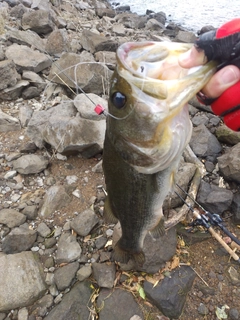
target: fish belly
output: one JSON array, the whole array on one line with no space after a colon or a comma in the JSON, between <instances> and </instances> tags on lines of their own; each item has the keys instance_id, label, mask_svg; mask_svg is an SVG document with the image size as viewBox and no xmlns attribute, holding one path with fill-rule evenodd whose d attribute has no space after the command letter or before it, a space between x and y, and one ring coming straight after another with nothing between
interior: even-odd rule
<instances>
[{"instance_id":1,"label":"fish belly","mask_svg":"<svg viewBox=\"0 0 240 320\"><path fill-rule=\"evenodd\" d=\"M127 263L130 258L134 259L137 264L141 265L144 263L143 244L147 232L152 230L155 235L160 234L164 234L164 221L162 211L162 204L171 187L172 172L172 168L165 169L164 171L153 174L143 174L136 171L135 169L122 159L121 155L115 149L106 132L103 157L103 167L108 195L105 203L104 214L105 218L110 222L115 222L119 219L122 230L122 236L116 245L114 249L113 259L119 262Z\"/></svg>"}]
</instances>

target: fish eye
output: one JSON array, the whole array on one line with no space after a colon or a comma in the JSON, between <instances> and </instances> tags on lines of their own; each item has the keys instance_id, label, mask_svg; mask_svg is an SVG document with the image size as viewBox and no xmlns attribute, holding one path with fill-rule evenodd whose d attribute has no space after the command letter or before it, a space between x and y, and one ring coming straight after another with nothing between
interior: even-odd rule
<instances>
[{"instance_id":1,"label":"fish eye","mask_svg":"<svg viewBox=\"0 0 240 320\"><path fill-rule=\"evenodd\" d=\"M112 95L111 100L114 105L117 109L122 109L125 105L127 100L125 95L120 92L114 92Z\"/></svg>"}]
</instances>

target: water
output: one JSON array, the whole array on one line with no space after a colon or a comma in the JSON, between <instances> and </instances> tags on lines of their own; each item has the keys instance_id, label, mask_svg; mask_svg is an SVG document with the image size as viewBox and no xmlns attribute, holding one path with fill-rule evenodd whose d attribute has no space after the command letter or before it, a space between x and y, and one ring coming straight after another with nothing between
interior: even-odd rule
<instances>
[{"instance_id":1,"label":"water","mask_svg":"<svg viewBox=\"0 0 240 320\"><path fill-rule=\"evenodd\" d=\"M217 28L222 24L234 18L240 17L240 0L203 0L199 1L187 0L148 0L150 1L142 0L120 0L120 5L130 5L131 12L135 12L140 15L146 14L147 8L156 12L162 11L166 13L167 17L167 22L174 22L181 25L185 28L192 31L196 32L201 29L202 26L207 25L211 25ZM110 0L110 3L115 2L116 4L116 0Z\"/></svg>"}]
</instances>

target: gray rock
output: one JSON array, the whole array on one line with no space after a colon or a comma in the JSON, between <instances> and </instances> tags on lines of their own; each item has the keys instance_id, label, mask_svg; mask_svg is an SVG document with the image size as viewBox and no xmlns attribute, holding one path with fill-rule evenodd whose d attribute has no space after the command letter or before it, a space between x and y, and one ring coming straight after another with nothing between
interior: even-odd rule
<instances>
[{"instance_id":1,"label":"gray rock","mask_svg":"<svg viewBox=\"0 0 240 320\"><path fill-rule=\"evenodd\" d=\"M73 319L71 320L78 319L81 315L81 320L89 320L90 312L88 308L89 302L93 291L91 288L91 283L88 281L83 281L85 282L78 283L73 287L69 293L65 294L62 300L59 305L52 309L48 315L43 320L60 320Z\"/></svg>"},{"instance_id":2,"label":"gray rock","mask_svg":"<svg viewBox=\"0 0 240 320\"><path fill-rule=\"evenodd\" d=\"M240 223L240 192L238 192L234 194L233 199L231 206L231 210L234 216L234 221L236 224Z\"/></svg>"},{"instance_id":3,"label":"gray rock","mask_svg":"<svg viewBox=\"0 0 240 320\"><path fill-rule=\"evenodd\" d=\"M199 189L197 197L197 201L207 210L210 212L215 213L221 214L225 211L229 209L231 205L233 197L233 195L232 191L225 188L221 188L217 186L208 184L207 182L203 181L202 181Z\"/></svg>"},{"instance_id":4,"label":"gray rock","mask_svg":"<svg viewBox=\"0 0 240 320\"><path fill-rule=\"evenodd\" d=\"M19 109L19 120L21 124L22 127L26 127L28 124L30 120L33 113L33 109L29 106L28 105L24 106L21 106Z\"/></svg>"},{"instance_id":5,"label":"gray rock","mask_svg":"<svg viewBox=\"0 0 240 320\"><path fill-rule=\"evenodd\" d=\"M46 82L36 73L32 71L23 71L22 78L23 79L28 80L32 86L36 87L39 91L40 93L46 86Z\"/></svg>"},{"instance_id":6,"label":"gray rock","mask_svg":"<svg viewBox=\"0 0 240 320\"><path fill-rule=\"evenodd\" d=\"M40 9L41 10L37 10L26 12L23 16L21 21L23 30L31 29L33 31L39 34L46 34L50 32L54 29L54 25L53 20L49 11L44 10Z\"/></svg>"},{"instance_id":7,"label":"gray rock","mask_svg":"<svg viewBox=\"0 0 240 320\"><path fill-rule=\"evenodd\" d=\"M165 262L170 260L174 255L176 251L177 237L175 228L171 228L171 229L167 231L165 235L157 239L153 239L153 237L148 233L145 238L143 247L143 251L145 255L145 262L143 266L135 265L131 259L128 264L121 264L121 268L129 270L132 269L149 273L156 273L160 268L164 266ZM113 240L113 247L119 239L121 235L121 231L120 222L114 227Z\"/></svg>"},{"instance_id":8,"label":"gray rock","mask_svg":"<svg viewBox=\"0 0 240 320\"><path fill-rule=\"evenodd\" d=\"M30 30L22 31L15 29L11 29L13 30L8 30L6 36L11 42L16 43L22 45L34 46L36 48L40 51L43 52L45 52L45 44L43 39L36 33Z\"/></svg>"},{"instance_id":9,"label":"gray rock","mask_svg":"<svg viewBox=\"0 0 240 320\"><path fill-rule=\"evenodd\" d=\"M30 312L33 316L34 315L41 317L44 317L46 314L48 310L53 304L53 299L52 295L48 294L44 296L35 303L34 304L32 307L31 305ZM30 320L29 318L28 320Z\"/></svg>"},{"instance_id":10,"label":"gray rock","mask_svg":"<svg viewBox=\"0 0 240 320\"><path fill-rule=\"evenodd\" d=\"M70 196L66 193L65 188L61 185L54 185L48 189L44 197L42 205L38 213L40 217L45 217L45 218L52 214L57 210L68 205L68 204L71 200Z\"/></svg>"},{"instance_id":11,"label":"gray rock","mask_svg":"<svg viewBox=\"0 0 240 320\"><path fill-rule=\"evenodd\" d=\"M147 22L148 18L147 16L140 16L134 13L119 13L115 18L115 20L119 23L123 24L126 28L137 29L144 28Z\"/></svg>"},{"instance_id":12,"label":"gray rock","mask_svg":"<svg viewBox=\"0 0 240 320\"><path fill-rule=\"evenodd\" d=\"M240 132L237 132L232 130L225 125L223 125L218 127L217 126L215 134L217 138L219 141L227 144L234 145L240 142Z\"/></svg>"},{"instance_id":13,"label":"gray rock","mask_svg":"<svg viewBox=\"0 0 240 320\"><path fill-rule=\"evenodd\" d=\"M218 158L219 170L226 180L232 180L238 183L240 183L240 160L239 162L240 156L240 142L233 147L228 150L225 154L219 157Z\"/></svg>"},{"instance_id":14,"label":"gray rock","mask_svg":"<svg viewBox=\"0 0 240 320\"><path fill-rule=\"evenodd\" d=\"M98 51L111 51L115 52L118 46L118 44L116 41L110 40L102 35L99 35L86 29L84 29L81 37L80 42L83 48L88 51L92 53L94 53Z\"/></svg>"},{"instance_id":15,"label":"gray rock","mask_svg":"<svg viewBox=\"0 0 240 320\"><path fill-rule=\"evenodd\" d=\"M110 69L114 69L116 64L116 53L114 52L102 51L98 51L100 52L96 52L94 55L96 61L99 62L106 64Z\"/></svg>"},{"instance_id":16,"label":"gray rock","mask_svg":"<svg viewBox=\"0 0 240 320\"><path fill-rule=\"evenodd\" d=\"M21 129L20 123L19 123L18 119L15 118L5 113L0 110L0 132L2 132L17 131Z\"/></svg>"},{"instance_id":17,"label":"gray rock","mask_svg":"<svg viewBox=\"0 0 240 320\"><path fill-rule=\"evenodd\" d=\"M238 320L239 318L239 311L237 309L233 308L229 310L229 316L231 320Z\"/></svg>"},{"instance_id":18,"label":"gray rock","mask_svg":"<svg viewBox=\"0 0 240 320\"><path fill-rule=\"evenodd\" d=\"M18 227L26 221L26 216L23 214L13 209L4 209L0 210L0 223L7 225L10 228Z\"/></svg>"},{"instance_id":19,"label":"gray rock","mask_svg":"<svg viewBox=\"0 0 240 320\"><path fill-rule=\"evenodd\" d=\"M82 94L77 95L74 100L74 105L78 111L81 117L81 118L98 121L99 120L104 120L106 119L104 115L98 115L98 114L94 112L93 104L89 99L93 101L95 105L100 105L106 110L108 110L108 104L107 100L104 99L95 94L91 93L84 95L86 94L80 93Z\"/></svg>"},{"instance_id":20,"label":"gray rock","mask_svg":"<svg viewBox=\"0 0 240 320\"><path fill-rule=\"evenodd\" d=\"M195 42L197 38L195 34L194 33L189 31L185 31L179 30L175 39L176 42L193 43Z\"/></svg>"},{"instance_id":21,"label":"gray rock","mask_svg":"<svg viewBox=\"0 0 240 320\"><path fill-rule=\"evenodd\" d=\"M12 229L10 233L3 239L2 244L2 248L3 252L8 254L17 253L28 250L32 247L37 237L37 232L23 227L18 227L20 228L16 228Z\"/></svg>"},{"instance_id":22,"label":"gray rock","mask_svg":"<svg viewBox=\"0 0 240 320\"><path fill-rule=\"evenodd\" d=\"M11 87L9 87L5 89L0 92L0 99L5 100L14 100L18 99L21 95L21 93L24 89L26 87L29 85L29 82L25 80L21 80L17 82L17 84Z\"/></svg>"},{"instance_id":23,"label":"gray rock","mask_svg":"<svg viewBox=\"0 0 240 320\"><path fill-rule=\"evenodd\" d=\"M94 212L94 211L90 209L86 209L86 210L79 214L77 217L73 219L71 223L71 227L77 234L81 236L85 236L88 235L93 228L98 222L99 220L97 216Z\"/></svg>"},{"instance_id":24,"label":"gray rock","mask_svg":"<svg viewBox=\"0 0 240 320\"><path fill-rule=\"evenodd\" d=\"M11 163L13 164L14 171L15 170L22 174L31 174L38 173L44 170L48 165L48 160L42 156L31 154L27 155L24 155Z\"/></svg>"},{"instance_id":25,"label":"gray rock","mask_svg":"<svg viewBox=\"0 0 240 320\"><path fill-rule=\"evenodd\" d=\"M56 263L59 264L64 263L68 263L76 260L80 258L82 250L74 235L67 233L63 233L60 238L58 242L58 247L56 255Z\"/></svg>"},{"instance_id":26,"label":"gray rock","mask_svg":"<svg viewBox=\"0 0 240 320\"><path fill-rule=\"evenodd\" d=\"M103 93L103 89L107 87L109 83L112 72L105 66L99 63L95 62L87 62L77 54L71 53L63 53L61 57L57 62L57 64L53 64L49 76L49 80L57 83L67 85L73 88L81 87L86 93L94 93L100 95ZM61 70L65 70L63 75Z\"/></svg>"},{"instance_id":27,"label":"gray rock","mask_svg":"<svg viewBox=\"0 0 240 320\"><path fill-rule=\"evenodd\" d=\"M27 308L25 307L21 309L18 311L18 320L28 320L29 313L28 312Z\"/></svg>"},{"instance_id":28,"label":"gray rock","mask_svg":"<svg viewBox=\"0 0 240 320\"><path fill-rule=\"evenodd\" d=\"M202 124L206 125L208 123L209 119L205 113L200 113L202 114L197 114L192 118L192 122L194 126L200 126L198 125Z\"/></svg>"},{"instance_id":29,"label":"gray rock","mask_svg":"<svg viewBox=\"0 0 240 320\"><path fill-rule=\"evenodd\" d=\"M99 309L99 320L124 320L130 319L132 316L137 315L142 319L144 318L140 305L136 302L132 294L128 291L116 288L112 290L108 289L103 289L101 290L97 300L97 305Z\"/></svg>"},{"instance_id":30,"label":"gray rock","mask_svg":"<svg viewBox=\"0 0 240 320\"><path fill-rule=\"evenodd\" d=\"M68 41L67 34L65 30L61 30L56 29L58 30L54 30L48 37L46 45L46 52L47 52L51 55L58 55L63 53L61 52L67 52L68 50Z\"/></svg>"},{"instance_id":31,"label":"gray rock","mask_svg":"<svg viewBox=\"0 0 240 320\"><path fill-rule=\"evenodd\" d=\"M28 10L24 5L20 3L20 4L17 5L11 9L9 13L10 15L11 16L16 18L17 19L21 19L24 13L26 13Z\"/></svg>"},{"instance_id":32,"label":"gray rock","mask_svg":"<svg viewBox=\"0 0 240 320\"><path fill-rule=\"evenodd\" d=\"M12 86L16 85L18 77L18 75L14 64L13 61L9 60L2 60L4 61L0 61L0 90L2 90L10 86Z\"/></svg>"},{"instance_id":33,"label":"gray rock","mask_svg":"<svg viewBox=\"0 0 240 320\"><path fill-rule=\"evenodd\" d=\"M37 73L51 66L52 62L51 61L45 54L40 52L36 50L34 50L24 45L23 45L14 44L6 48L6 57L14 62L18 71L21 72L24 70L27 70L37 72Z\"/></svg>"},{"instance_id":34,"label":"gray rock","mask_svg":"<svg viewBox=\"0 0 240 320\"><path fill-rule=\"evenodd\" d=\"M36 87L30 86L28 87L22 91L22 98L25 100L31 99L36 97L40 97L39 96L42 90L40 90Z\"/></svg>"},{"instance_id":35,"label":"gray rock","mask_svg":"<svg viewBox=\"0 0 240 320\"><path fill-rule=\"evenodd\" d=\"M149 19L146 24L145 28L148 30L160 30L164 29L164 25L160 22L155 19L151 18L153 19Z\"/></svg>"},{"instance_id":36,"label":"gray rock","mask_svg":"<svg viewBox=\"0 0 240 320\"><path fill-rule=\"evenodd\" d=\"M70 286L73 281L78 269L79 269L79 264L78 262L74 262L57 269L54 273L54 280L57 287L59 291L62 291Z\"/></svg>"},{"instance_id":37,"label":"gray rock","mask_svg":"<svg viewBox=\"0 0 240 320\"><path fill-rule=\"evenodd\" d=\"M204 124L202 124L197 127L193 128L193 132L192 137L190 143L190 145L193 151L196 155L200 157L215 156L221 152L222 148L219 142L215 136L206 128Z\"/></svg>"},{"instance_id":38,"label":"gray rock","mask_svg":"<svg viewBox=\"0 0 240 320\"><path fill-rule=\"evenodd\" d=\"M29 205L31 206L27 206L23 209L22 213L26 216L27 219L32 220L36 219L38 215L38 209L36 205Z\"/></svg>"},{"instance_id":39,"label":"gray rock","mask_svg":"<svg viewBox=\"0 0 240 320\"><path fill-rule=\"evenodd\" d=\"M198 308L199 315L200 314L206 316L209 312L209 311L206 305L202 303L201 302Z\"/></svg>"},{"instance_id":40,"label":"gray rock","mask_svg":"<svg viewBox=\"0 0 240 320\"><path fill-rule=\"evenodd\" d=\"M78 281L83 281L89 277L92 273L92 267L89 265L84 265L84 266L80 268L77 272L76 278L77 276Z\"/></svg>"},{"instance_id":41,"label":"gray rock","mask_svg":"<svg viewBox=\"0 0 240 320\"><path fill-rule=\"evenodd\" d=\"M97 263L93 263L92 265L94 278L95 278L97 282L100 287L108 288L112 288L114 284L116 268L115 270L115 264Z\"/></svg>"},{"instance_id":42,"label":"gray rock","mask_svg":"<svg viewBox=\"0 0 240 320\"><path fill-rule=\"evenodd\" d=\"M64 103L45 111L34 112L27 129L27 133L30 138L39 148L43 148L46 143L50 144L55 149L60 153L67 154L80 153L85 157L91 157L102 151L106 125L105 120L95 121L81 118L77 113L77 109L70 103Z\"/></svg>"},{"instance_id":43,"label":"gray rock","mask_svg":"<svg viewBox=\"0 0 240 320\"><path fill-rule=\"evenodd\" d=\"M42 237L46 237L51 233L51 229L43 222L42 222L38 225L37 230L37 231Z\"/></svg>"},{"instance_id":44,"label":"gray rock","mask_svg":"<svg viewBox=\"0 0 240 320\"><path fill-rule=\"evenodd\" d=\"M45 283L43 279L43 272L41 266L36 257L30 252L23 252L16 254L4 255L0 257L0 288L1 286L0 295L0 312L8 311L17 308L23 307L29 305L33 303L43 295L46 291L46 287Z\"/></svg>"},{"instance_id":45,"label":"gray rock","mask_svg":"<svg viewBox=\"0 0 240 320\"><path fill-rule=\"evenodd\" d=\"M188 293L191 289L194 280L196 275L192 268L188 266L181 266L170 273L170 277L166 277L159 283L155 287L150 283L146 281L144 283L144 290L148 299L166 316L170 318L179 318L182 312Z\"/></svg>"}]
</instances>

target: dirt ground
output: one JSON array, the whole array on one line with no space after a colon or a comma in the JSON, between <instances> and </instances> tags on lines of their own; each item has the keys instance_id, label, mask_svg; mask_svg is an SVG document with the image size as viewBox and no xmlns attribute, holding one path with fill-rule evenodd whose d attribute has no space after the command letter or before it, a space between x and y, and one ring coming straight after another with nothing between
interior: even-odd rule
<instances>
[{"instance_id":1,"label":"dirt ground","mask_svg":"<svg viewBox=\"0 0 240 320\"><path fill-rule=\"evenodd\" d=\"M202 242L190 245L188 244L186 239L179 236L179 242L180 244L177 252L180 259L180 263L189 264L196 272L197 276L191 291L188 296L184 311L179 320L197 320L203 319L212 320L219 319L216 314L216 309L226 306L226 314L231 309L237 309L240 314L239 298L240 300L240 282L235 282L229 275L229 268L233 267L239 272L239 266L226 254L217 241L210 237ZM84 159L78 156L70 156L66 161L58 160L53 153L48 169L49 174L55 178L56 182L66 184L65 176L75 175L79 178L75 187L80 190L81 198L73 197L72 202L66 207L62 209L60 213L54 216L54 226L63 226L66 221L74 217L74 212L80 212L89 207L95 196L99 201L103 196L103 192L101 186L104 186L104 178L102 173L95 173L91 170L101 159L101 155L92 159ZM0 153L6 155L14 152L18 152L28 141L23 130L22 131L6 133L0 135ZM146 320L163 320L156 308L152 308L148 301L139 298L138 301L146 310ZM37 176L43 176L43 174L22 177L23 179L25 188L22 192L34 191L36 187L35 181ZM230 219L226 219L226 225L240 240L240 230L236 225L232 224ZM198 308L202 303L208 308L208 314L204 316L199 314ZM11 168L8 166L1 166L1 177ZM42 153L51 151L38 150L37 153L44 154ZM105 229L108 227L103 225L99 228ZM47 189L49 186L44 185L43 188Z\"/></svg>"}]
</instances>

